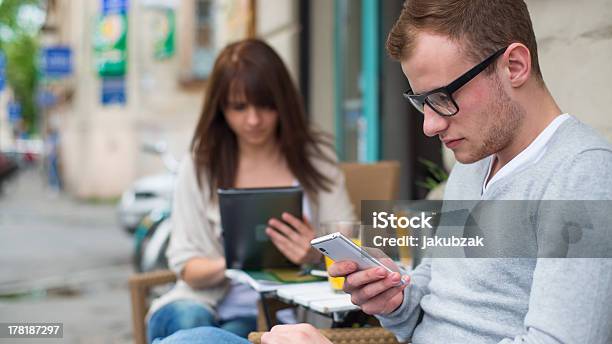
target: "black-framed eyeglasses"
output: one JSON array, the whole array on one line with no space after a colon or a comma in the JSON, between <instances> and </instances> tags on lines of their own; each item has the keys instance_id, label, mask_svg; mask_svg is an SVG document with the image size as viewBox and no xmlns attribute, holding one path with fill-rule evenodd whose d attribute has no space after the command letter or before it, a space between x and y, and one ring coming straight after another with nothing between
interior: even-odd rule
<instances>
[{"instance_id":1,"label":"black-framed eyeglasses","mask_svg":"<svg viewBox=\"0 0 612 344\"><path fill-rule=\"evenodd\" d=\"M471 69L446 86L438 88L422 94L416 94L410 89L403 93L404 98L408 99L413 106L419 111L424 114L425 103L438 114L442 116L453 116L460 110L452 95L455 92L487 68L498 57L506 51L507 47L502 48Z\"/></svg>"}]
</instances>

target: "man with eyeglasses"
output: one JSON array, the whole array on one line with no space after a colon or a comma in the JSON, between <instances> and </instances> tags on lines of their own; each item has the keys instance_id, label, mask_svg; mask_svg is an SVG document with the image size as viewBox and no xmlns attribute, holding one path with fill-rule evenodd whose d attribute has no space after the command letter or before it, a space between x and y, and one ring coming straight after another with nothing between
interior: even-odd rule
<instances>
[{"instance_id":1,"label":"man with eyeglasses","mask_svg":"<svg viewBox=\"0 0 612 344\"><path fill-rule=\"evenodd\" d=\"M387 52L399 61L411 88L402 95L424 116L423 132L429 136L438 136L445 146L452 150L458 162L451 173L445 192L445 200L612 200L612 147L593 130L569 114L563 114L544 83L538 62L536 41L526 4L521 0L408 0L387 39ZM399 340L416 343L612 343L612 259L559 258L493 259L426 259L412 272L408 286L399 286L400 276L380 268L358 271L354 261L337 262L330 267L330 275L346 276L344 289L364 312L376 315L384 327L392 331ZM262 338L264 343L330 343L309 324L276 326Z\"/></svg>"}]
</instances>

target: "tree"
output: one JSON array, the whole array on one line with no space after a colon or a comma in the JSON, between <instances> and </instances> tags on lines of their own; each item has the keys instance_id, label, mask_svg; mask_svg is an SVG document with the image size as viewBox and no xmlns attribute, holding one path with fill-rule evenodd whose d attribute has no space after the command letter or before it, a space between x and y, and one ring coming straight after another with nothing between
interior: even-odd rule
<instances>
[{"instance_id":1,"label":"tree","mask_svg":"<svg viewBox=\"0 0 612 344\"><path fill-rule=\"evenodd\" d=\"M38 28L32 27L31 22L25 23L19 17L20 10L27 6L41 6L41 2L37 0L0 0L0 48L6 56L6 72L7 80L14 93L15 98L21 105L23 118L26 132L33 133L37 130L36 123L38 111L36 101L37 80Z\"/></svg>"}]
</instances>

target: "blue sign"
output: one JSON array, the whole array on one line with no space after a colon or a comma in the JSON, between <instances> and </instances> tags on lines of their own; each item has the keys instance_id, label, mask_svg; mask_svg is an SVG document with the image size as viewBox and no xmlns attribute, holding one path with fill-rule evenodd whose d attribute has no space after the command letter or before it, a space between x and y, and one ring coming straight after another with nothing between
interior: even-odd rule
<instances>
[{"instance_id":1,"label":"blue sign","mask_svg":"<svg viewBox=\"0 0 612 344\"><path fill-rule=\"evenodd\" d=\"M128 5L128 0L102 0L102 13L103 15L112 14L123 14L127 13Z\"/></svg>"},{"instance_id":2,"label":"blue sign","mask_svg":"<svg viewBox=\"0 0 612 344\"><path fill-rule=\"evenodd\" d=\"M0 51L0 90L1 92L4 88L5 86L5 68L6 60L4 55L3 52Z\"/></svg>"},{"instance_id":3,"label":"blue sign","mask_svg":"<svg viewBox=\"0 0 612 344\"><path fill-rule=\"evenodd\" d=\"M57 103L57 96L50 91L46 89L39 89L38 93L37 94L37 102L39 106L43 108L47 107L51 107Z\"/></svg>"},{"instance_id":4,"label":"blue sign","mask_svg":"<svg viewBox=\"0 0 612 344\"><path fill-rule=\"evenodd\" d=\"M9 120L11 123L15 123L21 119L21 104L15 101L9 101L7 105L8 107Z\"/></svg>"},{"instance_id":5,"label":"blue sign","mask_svg":"<svg viewBox=\"0 0 612 344\"><path fill-rule=\"evenodd\" d=\"M125 104L126 102L125 80L124 77L108 77L102 79L102 90L101 101L103 105L116 104Z\"/></svg>"},{"instance_id":6,"label":"blue sign","mask_svg":"<svg viewBox=\"0 0 612 344\"><path fill-rule=\"evenodd\" d=\"M43 48L42 57L42 71L46 76L55 77L62 77L70 75L72 72L72 52L70 48L66 46L56 46L52 47Z\"/></svg>"}]
</instances>

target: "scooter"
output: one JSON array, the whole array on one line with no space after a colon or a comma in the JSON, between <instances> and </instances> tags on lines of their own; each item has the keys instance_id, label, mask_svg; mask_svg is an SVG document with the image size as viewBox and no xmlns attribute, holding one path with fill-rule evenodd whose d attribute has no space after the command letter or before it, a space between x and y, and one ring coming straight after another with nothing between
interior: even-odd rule
<instances>
[{"instance_id":1,"label":"scooter","mask_svg":"<svg viewBox=\"0 0 612 344\"><path fill-rule=\"evenodd\" d=\"M134 269L138 272L146 272L168 268L168 262L165 254L168 246L171 232L170 207L155 209L145 216L137 228L134 235L134 248L133 261Z\"/></svg>"},{"instance_id":2,"label":"scooter","mask_svg":"<svg viewBox=\"0 0 612 344\"><path fill-rule=\"evenodd\" d=\"M145 216L155 209L169 209L170 207L174 190L175 177L178 169L178 161L168 152L167 145L163 142L159 142L155 144L147 143L142 146L142 151L152 154L157 155L161 157L167 172L165 173L144 177L139 179L131 185L129 189L124 192L117 207L117 210L120 226L130 233L134 233Z\"/></svg>"},{"instance_id":3,"label":"scooter","mask_svg":"<svg viewBox=\"0 0 612 344\"><path fill-rule=\"evenodd\" d=\"M163 174L145 177L137 181L123 194L118 209L120 221L125 229L134 234L134 243L133 264L136 272L144 272L168 268L165 252L168 245L170 234L170 223L169 219L176 175L178 168L178 162L168 151L164 142L159 143L142 145L143 151L160 156L168 172Z\"/></svg>"}]
</instances>

